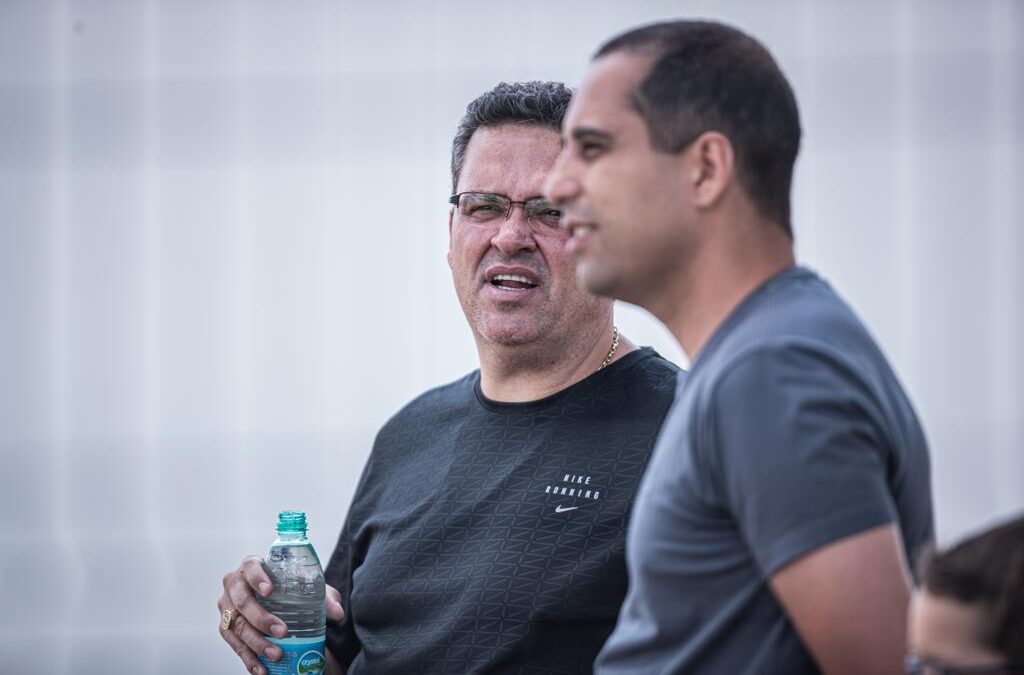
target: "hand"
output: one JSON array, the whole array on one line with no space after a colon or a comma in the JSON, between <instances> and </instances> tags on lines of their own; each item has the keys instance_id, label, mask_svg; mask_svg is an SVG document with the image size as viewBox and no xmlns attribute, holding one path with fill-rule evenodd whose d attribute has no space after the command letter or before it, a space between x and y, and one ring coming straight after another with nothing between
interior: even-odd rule
<instances>
[{"instance_id":1,"label":"hand","mask_svg":"<svg viewBox=\"0 0 1024 675\"><path fill-rule=\"evenodd\" d=\"M272 592L272 583L262 566L260 558L256 556L247 556L241 562L238 568L226 574L223 579L224 591L216 604L222 615L225 610L233 610L234 616L229 629L220 628L221 637L229 644L243 662L248 672L258 675L266 675L266 669L259 663L257 654L262 654L274 662L282 657L282 650L268 641L264 636L268 634L281 639L287 635L287 626L279 619L259 606L255 593L267 598Z\"/></svg>"},{"instance_id":2,"label":"hand","mask_svg":"<svg viewBox=\"0 0 1024 675\"><path fill-rule=\"evenodd\" d=\"M339 621L343 619L345 615L342 606L340 592L330 585L325 585L326 592L325 601L325 608L328 619Z\"/></svg>"},{"instance_id":3,"label":"hand","mask_svg":"<svg viewBox=\"0 0 1024 675\"><path fill-rule=\"evenodd\" d=\"M266 597L272 593L272 583L265 571L259 557L251 555L243 559L238 568L226 574L223 579L224 592L219 599L217 605L219 611L233 610L234 616L229 630L220 629L221 636L239 656L248 672L258 675L266 675L266 669L259 663L257 654L262 654L274 662L282 657L282 650L268 641L265 635L281 638L287 636L287 626L280 619L263 609L259 604L255 594ZM341 620L344 616L340 601L340 593L331 586L326 586L325 611L332 620Z\"/></svg>"}]
</instances>

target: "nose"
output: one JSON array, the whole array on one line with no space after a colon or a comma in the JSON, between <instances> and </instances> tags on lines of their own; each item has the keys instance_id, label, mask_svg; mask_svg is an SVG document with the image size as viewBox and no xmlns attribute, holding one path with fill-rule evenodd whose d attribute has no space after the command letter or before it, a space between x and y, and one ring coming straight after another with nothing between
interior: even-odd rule
<instances>
[{"instance_id":1,"label":"nose","mask_svg":"<svg viewBox=\"0 0 1024 675\"><path fill-rule=\"evenodd\" d=\"M526 218L525 206L521 204L513 204L509 216L502 220L491 241L493 246L505 255L510 257L521 251L531 251L537 248L532 229Z\"/></svg>"},{"instance_id":2,"label":"nose","mask_svg":"<svg viewBox=\"0 0 1024 675\"><path fill-rule=\"evenodd\" d=\"M545 181L543 190L545 198L554 205L561 207L569 204L579 195L580 189L579 182L573 174L570 158L566 150L562 150Z\"/></svg>"}]
</instances>

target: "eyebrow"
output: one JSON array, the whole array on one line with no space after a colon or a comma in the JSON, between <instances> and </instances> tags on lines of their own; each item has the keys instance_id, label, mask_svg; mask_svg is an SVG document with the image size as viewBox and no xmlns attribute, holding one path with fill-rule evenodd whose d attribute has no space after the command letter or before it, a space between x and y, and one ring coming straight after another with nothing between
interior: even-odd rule
<instances>
[{"instance_id":1,"label":"eyebrow","mask_svg":"<svg viewBox=\"0 0 1024 675\"><path fill-rule=\"evenodd\" d=\"M577 127L571 132L571 137L578 142L584 140L599 141L607 143L611 143L614 139L610 133L591 127Z\"/></svg>"},{"instance_id":2,"label":"eyebrow","mask_svg":"<svg viewBox=\"0 0 1024 675\"><path fill-rule=\"evenodd\" d=\"M466 190L458 194L463 194L474 193L484 195L490 197L503 197L507 199L512 200L511 196L506 195L502 193L485 190ZM524 198L523 202L539 199L543 201L547 201L543 194L539 194Z\"/></svg>"}]
</instances>

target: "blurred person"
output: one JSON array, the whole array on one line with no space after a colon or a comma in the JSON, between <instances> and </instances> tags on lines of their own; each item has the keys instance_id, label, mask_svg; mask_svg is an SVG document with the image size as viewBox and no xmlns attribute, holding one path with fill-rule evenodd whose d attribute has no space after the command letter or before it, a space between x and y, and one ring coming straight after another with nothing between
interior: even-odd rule
<instances>
[{"instance_id":1,"label":"blurred person","mask_svg":"<svg viewBox=\"0 0 1024 675\"><path fill-rule=\"evenodd\" d=\"M738 30L713 22L673 21L631 30L600 47L562 125L564 148L547 182L546 195L563 213L580 279L590 291L641 305L666 324L691 359L693 367L668 416L638 496L628 538L629 592L614 632L595 663L598 673L901 673L910 579L906 560L932 539L933 523L927 442L908 398L868 331L824 280L795 263L788 197L801 132L796 100L782 72L763 45Z\"/></svg>"},{"instance_id":2,"label":"blurred person","mask_svg":"<svg viewBox=\"0 0 1024 675\"><path fill-rule=\"evenodd\" d=\"M908 620L908 651L905 670L913 675L951 675L1024 673L1024 515L971 537L942 552L926 554L922 559L918 575L919 585L912 598Z\"/></svg>"},{"instance_id":3,"label":"blurred person","mask_svg":"<svg viewBox=\"0 0 1024 675\"><path fill-rule=\"evenodd\" d=\"M578 282L557 211L541 197L543 182L560 149L559 128L572 92L559 83L502 84L470 103L453 142L449 258L455 289L475 340L481 368L457 381L425 393L397 413L378 434L327 568L329 673L586 673L613 627L626 590L625 527L640 478L674 394L678 369L648 348L638 349L613 326L613 301L587 293ZM225 576L218 608L229 613L222 635L251 672L263 672L255 653L274 649L262 634L281 636L285 628L254 601L254 592L269 594L269 581L254 555Z\"/></svg>"}]
</instances>

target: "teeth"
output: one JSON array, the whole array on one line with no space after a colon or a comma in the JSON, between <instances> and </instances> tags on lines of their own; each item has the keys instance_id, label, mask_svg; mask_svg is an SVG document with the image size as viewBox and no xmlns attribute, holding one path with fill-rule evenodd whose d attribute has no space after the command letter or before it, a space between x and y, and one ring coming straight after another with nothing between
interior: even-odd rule
<instances>
[{"instance_id":1,"label":"teeth","mask_svg":"<svg viewBox=\"0 0 1024 675\"><path fill-rule=\"evenodd\" d=\"M503 274L497 274L492 280L496 282L505 281L514 281L526 284L534 285L528 278L519 275Z\"/></svg>"}]
</instances>

